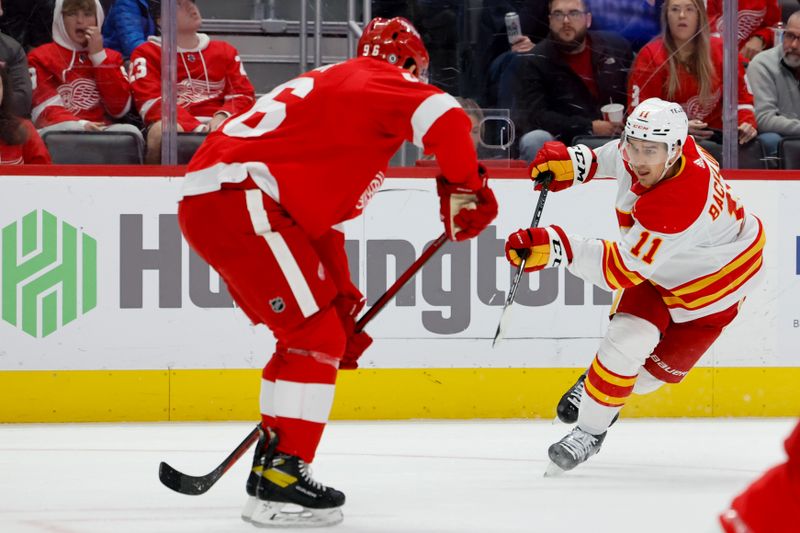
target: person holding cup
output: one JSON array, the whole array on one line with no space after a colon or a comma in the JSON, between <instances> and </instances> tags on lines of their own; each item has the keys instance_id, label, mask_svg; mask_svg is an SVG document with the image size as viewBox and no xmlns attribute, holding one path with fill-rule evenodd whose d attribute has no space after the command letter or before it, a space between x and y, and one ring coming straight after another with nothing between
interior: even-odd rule
<instances>
[{"instance_id":1,"label":"person holding cup","mask_svg":"<svg viewBox=\"0 0 800 533\"><path fill-rule=\"evenodd\" d=\"M723 43L721 38L711 36L705 6L702 0L666 0L662 12L662 34L643 47L634 62L629 81L628 109L631 110L644 100L655 97L679 103L689 117L689 133L699 140L720 143L722 126ZM738 83L738 143L744 144L754 139L758 133L754 111L753 96L744 78L744 60L740 54Z\"/></svg>"},{"instance_id":2,"label":"person holding cup","mask_svg":"<svg viewBox=\"0 0 800 533\"><path fill-rule=\"evenodd\" d=\"M620 135L623 126L622 105L626 100L627 78L632 59L630 46L624 38L611 33L590 31L592 16L584 0L552 0L549 9L549 36L537 44L532 53L516 56L514 68L508 69L516 75L511 83L513 94L512 116L518 131L523 132L519 144L519 157L531 161L545 142L557 139L568 144L577 136L592 135L607 137ZM614 120L610 118L612 114L604 115L601 109L606 103L616 104L612 109Z\"/></svg>"}]
</instances>

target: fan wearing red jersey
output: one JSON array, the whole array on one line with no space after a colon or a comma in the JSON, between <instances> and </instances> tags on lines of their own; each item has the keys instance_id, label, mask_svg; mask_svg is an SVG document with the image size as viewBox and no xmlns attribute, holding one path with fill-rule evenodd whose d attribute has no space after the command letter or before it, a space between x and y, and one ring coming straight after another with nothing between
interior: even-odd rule
<instances>
[{"instance_id":1,"label":"fan wearing red jersey","mask_svg":"<svg viewBox=\"0 0 800 533\"><path fill-rule=\"evenodd\" d=\"M178 50L177 79L177 130L183 132L207 132L216 130L225 119L246 109L253 104L255 91L244 70L238 51L226 41L210 39L208 35L198 32L202 23L201 13L193 0L176 0L176 37ZM161 159L162 126L161 121L161 64L162 52L160 35L148 37L148 41L138 46L131 55L131 84L136 106L147 128L147 149L144 162L157 165ZM150 0L148 7L158 30L160 24L161 0Z\"/></svg>"},{"instance_id":2,"label":"fan wearing red jersey","mask_svg":"<svg viewBox=\"0 0 800 533\"><path fill-rule=\"evenodd\" d=\"M464 240L478 235L497 215L497 205L483 169L479 168L471 134L471 120L453 97L426 83L429 56L416 29L404 18L376 19L367 24L358 45L359 57L311 71L285 83L258 99L250 109L229 119L203 143L188 166L178 217L186 241L222 276L236 301L254 323L267 325L277 339L275 352L263 370L260 401L264 437L259 443L246 489L250 498L241 516L259 525L328 525L342 520L343 493L312 480L306 465L312 462L329 415L339 368L357 368L359 355L372 343L367 333L354 333L354 320L365 300L350 278L341 223L359 215L382 184L390 157L408 140L437 157L443 175L437 179L441 216L451 240ZM303 506L305 514L282 512L286 502Z\"/></svg>"},{"instance_id":3,"label":"fan wearing red jersey","mask_svg":"<svg viewBox=\"0 0 800 533\"><path fill-rule=\"evenodd\" d=\"M598 452L609 427L632 393L647 394L667 383L679 383L738 313L739 306L761 278L764 231L760 220L744 208L720 175L718 164L689 137L687 116L679 104L652 98L641 103L628 118L622 140L610 142L594 151L583 145L568 148L560 143L547 143L530 165L531 178L540 183L544 172L552 172L559 191L577 183L588 183L594 175L617 177L619 187L615 206L620 229L620 240L586 239L555 226L523 229L509 236L506 246L507 258L517 266L525 256L525 271L535 271L551 266L565 266L574 274L602 288L618 292L609 327L590 366L560 400L556 414L565 423L578 423L571 433L550 447L551 475L570 470Z\"/></svg>"},{"instance_id":4,"label":"fan wearing red jersey","mask_svg":"<svg viewBox=\"0 0 800 533\"><path fill-rule=\"evenodd\" d=\"M121 56L118 52L104 47L100 28L103 22L103 11L99 0L56 0L52 28L54 42L42 45L31 51L28 58L32 84L32 121L41 133L52 130L103 131L122 131L133 134L143 146L142 133L132 124L115 123L129 111L131 104L130 87Z\"/></svg>"},{"instance_id":5,"label":"fan wearing red jersey","mask_svg":"<svg viewBox=\"0 0 800 533\"><path fill-rule=\"evenodd\" d=\"M737 23L737 36L741 55L748 60L752 59L758 53L773 46L774 42L773 28L779 24L782 18L781 7L778 0L738 0ZM722 0L708 0L706 4L710 30L717 35L721 35L724 27L722 16Z\"/></svg>"}]
</instances>

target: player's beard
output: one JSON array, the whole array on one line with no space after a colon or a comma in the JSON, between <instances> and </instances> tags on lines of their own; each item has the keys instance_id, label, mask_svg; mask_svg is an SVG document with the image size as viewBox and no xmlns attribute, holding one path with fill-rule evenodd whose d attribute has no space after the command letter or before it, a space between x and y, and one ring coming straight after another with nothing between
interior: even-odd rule
<instances>
[{"instance_id":1,"label":"player's beard","mask_svg":"<svg viewBox=\"0 0 800 533\"><path fill-rule=\"evenodd\" d=\"M556 47L560 52L569 54L573 53L583 45L586 39L587 29L584 28L579 30L575 29L575 35L573 39L568 41L563 39L556 33L551 30L550 37L553 41Z\"/></svg>"}]
</instances>

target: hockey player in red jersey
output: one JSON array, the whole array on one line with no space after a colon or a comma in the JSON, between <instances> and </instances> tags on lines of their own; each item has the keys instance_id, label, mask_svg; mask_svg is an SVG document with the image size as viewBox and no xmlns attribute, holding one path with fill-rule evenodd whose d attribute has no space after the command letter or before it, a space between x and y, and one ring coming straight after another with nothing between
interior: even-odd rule
<instances>
[{"instance_id":1,"label":"hockey player in red jersey","mask_svg":"<svg viewBox=\"0 0 800 533\"><path fill-rule=\"evenodd\" d=\"M129 111L131 104L130 87L120 53L104 47L100 28L103 22L103 10L98 0L57 0L54 7L53 28L53 42L38 47L31 51L28 58L30 67L33 92L32 97L32 120L36 127L43 131L51 130L124 131L132 133L141 139L141 134L137 128L129 124L114 124L115 119L121 118Z\"/></svg>"},{"instance_id":2,"label":"hockey player in red jersey","mask_svg":"<svg viewBox=\"0 0 800 533\"><path fill-rule=\"evenodd\" d=\"M277 339L276 350L263 371L260 401L264 438L259 443L246 489L250 497L241 516L259 525L329 525L342 520L343 493L313 480L307 465L312 462L332 405L337 369L356 368L359 355L372 343L367 333L354 333L354 321L365 300L350 278L341 223L360 214L382 183L389 160L406 139L436 156L443 175L436 180L442 218L450 240L464 240L478 235L497 215L497 204L472 144L470 119L453 97L426 83L429 56L416 29L405 19L375 19L367 25L358 43L359 57L310 71L273 89L247 111L226 121L216 132L211 133L190 162L179 207L179 223L188 242L221 275L238 304L254 323L268 325ZM286 502L303 506L304 514L281 512Z\"/></svg>"},{"instance_id":3,"label":"hockey player in red jersey","mask_svg":"<svg viewBox=\"0 0 800 533\"><path fill-rule=\"evenodd\" d=\"M254 89L245 72L237 50L225 41L210 39L208 35L197 32L202 22L200 12L193 0L177 0L176 25L178 53L177 78L177 115L178 131L189 132L213 132L225 119L250 107L254 100ZM148 128L146 163L159 164L161 156L161 53L161 36L150 36L147 41L136 48L131 55L131 83L137 109ZM158 28L160 22L161 0L150 0L149 7L151 15Z\"/></svg>"},{"instance_id":4,"label":"hockey player in red jersey","mask_svg":"<svg viewBox=\"0 0 800 533\"><path fill-rule=\"evenodd\" d=\"M800 422L785 442L784 446L788 457L787 461L770 469L733 500L730 508L719 517L722 528L725 533L796 533L800 528Z\"/></svg>"},{"instance_id":5,"label":"hockey player in red jersey","mask_svg":"<svg viewBox=\"0 0 800 533\"><path fill-rule=\"evenodd\" d=\"M666 383L679 383L737 314L741 302L760 279L765 234L760 219L747 211L721 177L718 164L687 135L688 120L680 105L653 98L638 105L627 120L623 137L593 151L582 144L569 148L558 142L546 143L530 166L531 177L539 184L545 171L555 174L550 189L555 192L590 180L595 176L616 176L619 185L615 205L621 235L619 240L587 239L567 232L558 226L523 229L509 236L506 245L507 259L517 266L529 250L524 269L530 272L553 266L565 266L574 274L604 289L618 291L610 325L587 372L570 388L558 404L557 415L564 422L577 424L573 431L549 448L552 474L571 469L598 452L608 429L631 393L646 394Z\"/></svg>"}]
</instances>

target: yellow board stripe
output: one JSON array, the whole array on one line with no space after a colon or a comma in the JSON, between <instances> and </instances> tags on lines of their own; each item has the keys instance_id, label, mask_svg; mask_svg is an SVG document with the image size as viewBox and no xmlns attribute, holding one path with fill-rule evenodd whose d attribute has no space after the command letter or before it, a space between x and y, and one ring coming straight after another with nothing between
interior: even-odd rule
<instances>
[{"instance_id":1,"label":"yellow board stripe","mask_svg":"<svg viewBox=\"0 0 800 533\"><path fill-rule=\"evenodd\" d=\"M0 371L0 423L194 421L223 420L259 421L260 369L177 369L173 370L81 371ZM586 368L429 368L425 369L363 369L339 372L331 420L467 419L482 418L554 418L557 401ZM627 417L800 416L800 395L796 392L800 378L800 367L713 368L700 367L693 369L680 385L664 386L653 394L629 397L622 414Z\"/></svg>"},{"instance_id":2,"label":"yellow board stripe","mask_svg":"<svg viewBox=\"0 0 800 533\"><path fill-rule=\"evenodd\" d=\"M588 394L597 400L604 403L608 404L612 406L618 406L622 405L626 402L626 398L622 398L616 397L611 396L602 392L598 389L587 379L584 383Z\"/></svg>"},{"instance_id":3,"label":"yellow board stripe","mask_svg":"<svg viewBox=\"0 0 800 533\"><path fill-rule=\"evenodd\" d=\"M592 363L592 367L595 373L605 382L621 387L632 387L635 383L638 376L634 376L626 378L619 377L612 374L602 367L595 357Z\"/></svg>"}]
</instances>

